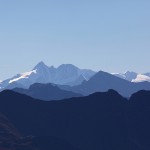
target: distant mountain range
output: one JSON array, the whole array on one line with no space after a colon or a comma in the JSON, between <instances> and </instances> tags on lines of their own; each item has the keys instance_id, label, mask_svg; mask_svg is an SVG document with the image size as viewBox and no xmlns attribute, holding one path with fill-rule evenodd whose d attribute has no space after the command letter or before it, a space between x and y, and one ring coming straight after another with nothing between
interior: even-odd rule
<instances>
[{"instance_id":1,"label":"distant mountain range","mask_svg":"<svg viewBox=\"0 0 150 150\"><path fill-rule=\"evenodd\" d=\"M150 84L149 82L145 82L135 83L129 81L113 75L106 72L101 71L97 73L87 81L82 82L80 85L74 86L61 85L49 84L51 83L47 84L36 83L30 86L29 89L20 88L16 88L12 89L12 90L22 94L25 94L34 98L40 99L43 100L60 100L68 98L86 96L96 92L105 92L109 90L110 89L116 90L118 93L125 97L130 97L132 94L141 90L150 90Z\"/></svg>"},{"instance_id":2,"label":"distant mountain range","mask_svg":"<svg viewBox=\"0 0 150 150\"><path fill-rule=\"evenodd\" d=\"M125 99L114 90L109 90L108 92L100 93L95 93L86 97L72 98L67 100L57 101L43 101L31 98L31 97L11 91L4 91L0 93L0 111L3 115L7 116L11 123L4 118L0 116L0 137L2 140L0 144L0 148L7 150L11 149L18 150L32 150L30 146L36 146L36 150L45 150L49 149L58 150L106 150L150 150L150 123L149 119L150 115L150 91L140 91L132 95L129 100ZM20 135L12 125L14 124L18 131L25 136L32 135L34 139L24 138L20 141ZM20 148L15 146L21 146ZM25 146L25 141L27 142Z\"/></svg>"},{"instance_id":3,"label":"distant mountain range","mask_svg":"<svg viewBox=\"0 0 150 150\"><path fill-rule=\"evenodd\" d=\"M106 72L100 71L97 73L87 81L85 81L81 84L76 86L71 87L69 86L58 86L61 88L70 91L83 94L84 95L88 95L97 92L104 92L109 90L110 89L116 90L118 93L125 97L129 97L134 93L141 90L150 90L150 83L148 82L146 82L134 83L127 80L125 80L121 78L108 73Z\"/></svg>"},{"instance_id":4,"label":"distant mountain range","mask_svg":"<svg viewBox=\"0 0 150 150\"><path fill-rule=\"evenodd\" d=\"M56 68L52 66L50 67L44 64L44 62L39 62L31 71L24 73L18 74L15 76L9 79L2 81L0 81L0 88L1 90L6 89L12 89L17 87L20 88L29 88L29 86L35 83L52 83L60 85L68 85L72 86L79 85L84 81L88 81L91 77L95 75L97 72L94 71L89 69L80 69L77 67L71 64L63 64ZM150 73L139 74L135 72L132 72L128 71L125 73L112 73L112 75L114 75L123 79L133 82L139 82L150 81Z\"/></svg>"},{"instance_id":5,"label":"distant mountain range","mask_svg":"<svg viewBox=\"0 0 150 150\"><path fill-rule=\"evenodd\" d=\"M64 90L71 91L75 93L79 93L83 95L88 95L92 93L102 91L100 92L106 91L110 89L114 89L122 95L126 97L128 97L135 92L145 89L146 90L150 90L150 83L145 81L150 81L150 73L140 74L134 73L136 72L131 72L127 71L126 73L112 73L102 72L104 71L97 72L87 69L80 69L77 67L73 65L69 64L65 64L61 65L57 68L53 67L54 66L49 67L42 62L40 62L30 71L25 73L19 74L9 79L0 82L0 91L7 89L11 89L18 88L18 92L26 94L35 98L38 98L37 95L41 97L40 98L44 100L53 99L62 99L67 98L67 96L60 95L56 94L58 91L53 93L52 87L48 89L50 90L47 89L48 93L44 94L47 91L41 90L41 93L33 91L33 87L31 90L30 86L36 83L47 84L56 85L63 90ZM39 95L42 94L43 92L43 96ZM70 96L68 96L69 99L71 95ZM73 97L76 96L72 95ZM45 88L46 90L46 85ZM27 89L25 90L22 89Z\"/></svg>"},{"instance_id":6,"label":"distant mountain range","mask_svg":"<svg viewBox=\"0 0 150 150\"><path fill-rule=\"evenodd\" d=\"M150 73L140 74L133 72L127 72L122 74L118 73L109 73L102 71L97 72L87 69L80 69L73 65L69 64L64 64L56 68L46 66L42 61L29 72L17 75L0 83L0 150L45 150L49 149L56 150L149 150L150 148L150 77Z\"/></svg>"},{"instance_id":7,"label":"distant mountain range","mask_svg":"<svg viewBox=\"0 0 150 150\"><path fill-rule=\"evenodd\" d=\"M57 68L52 67L54 66L49 67L42 62L40 62L30 71L25 73L19 74L9 79L5 80L0 83L0 88L1 90L6 89L12 89L17 87L20 88L29 88L29 86L35 83L52 83L62 85L68 85L72 86L81 84L84 80L89 80L96 72L93 71L88 69L80 69L73 65L69 64L65 64L61 65Z\"/></svg>"}]
</instances>

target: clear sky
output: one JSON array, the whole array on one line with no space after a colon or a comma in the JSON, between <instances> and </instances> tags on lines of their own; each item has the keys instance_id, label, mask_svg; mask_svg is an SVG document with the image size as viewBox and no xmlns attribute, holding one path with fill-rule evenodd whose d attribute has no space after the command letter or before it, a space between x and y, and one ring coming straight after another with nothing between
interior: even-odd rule
<instances>
[{"instance_id":1,"label":"clear sky","mask_svg":"<svg viewBox=\"0 0 150 150\"><path fill-rule=\"evenodd\" d=\"M0 3L0 79L5 79L18 73L30 70L40 61L44 61L48 66L52 65L57 66L63 63L71 63L82 68L90 68L96 70L104 70L110 72L123 72L127 70L131 70L139 72L150 72L150 0L1 0Z\"/></svg>"}]
</instances>

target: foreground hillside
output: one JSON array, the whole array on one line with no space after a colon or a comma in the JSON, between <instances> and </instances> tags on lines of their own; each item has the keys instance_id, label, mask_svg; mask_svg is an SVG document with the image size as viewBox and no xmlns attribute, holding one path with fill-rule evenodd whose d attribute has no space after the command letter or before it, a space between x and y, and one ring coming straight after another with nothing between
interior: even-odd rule
<instances>
[{"instance_id":1,"label":"foreground hillside","mask_svg":"<svg viewBox=\"0 0 150 150\"><path fill-rule=\"evenodd\" d=\"M66 150L76 149L83 150L150 150L150 109L150 92L142 91L136 93L131 97L129 101L121 96L116 92L112 90L107 91L109 92L99 93L95 93L87 97L75 98L59 101L43 101L31 98L27 96L16 93L12 91L4 91L0 93L0 112L6 116L7 116L9 120L17 129L24 136L35 136L33 143L37 144L41 144L45 145L45 149L49 149L53 147L54 150L57 149L57 146L62 146L65 142ZM53 141L55 142L48 142Z\"/></svg>"}]
</instances>

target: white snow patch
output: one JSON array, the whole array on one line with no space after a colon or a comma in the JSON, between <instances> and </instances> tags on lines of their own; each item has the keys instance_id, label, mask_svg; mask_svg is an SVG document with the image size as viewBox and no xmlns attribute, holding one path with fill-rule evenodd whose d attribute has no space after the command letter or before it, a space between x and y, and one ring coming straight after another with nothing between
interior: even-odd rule
<instances>
[{"instance_id":1,"label":"white snow patch","mask_svg":"<svg viewBox=\"0 0 150 150\"><path fill-rule=\"evenodd\" d=\"M132 82L137 82L135 83L139 82L143 82L146 81L150 82L150 77L145 75L140 74L136 76L138 77L137 78L132 80Z\"/></svg>"},{"instance_id":2,"label":"white snow patch","mask_svg":"<svg viewBox=\"0 0 150 150\"><path fill-rule=\"evenodd\" d=\"M20 74L21 76L17 78L15 78L9 81L9 83L12 83L18 81L18 80L28 78L32 73L36 74L38 72L35 70L30 71L25 73Z\"/></svg>"}]
</instances>

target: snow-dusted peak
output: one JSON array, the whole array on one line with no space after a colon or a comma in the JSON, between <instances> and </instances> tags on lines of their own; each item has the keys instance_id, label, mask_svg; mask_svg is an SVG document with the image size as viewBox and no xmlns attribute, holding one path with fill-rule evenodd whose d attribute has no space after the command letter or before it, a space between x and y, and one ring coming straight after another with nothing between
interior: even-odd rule
<instances>
[{"instance_id":1,"label":"snow-dusted peak","mask_svg":"<svg viewBox=\"0 0 150 150\"><path fill-rule=\"evenodd\" d=\"M111 74L126 80L131 81L135 79L136 79L136 78L138 74L135 72L131 71L127 71L124 73L113 73Z\"/></svg>"},{"instance_id":2,"label":"snow-dusted peak","mask_svg":"<svg viewBox=\"0 0 150 150\"><path fill-rule=\"evenodd\" d=\"M63 64L56 68L54 66L50 66L44 65L46 64L42 61L35 66L33 70L30 71L25 73L19 74L13 77L2 82L0 88L1 86L4 90L5 89L12 87L14 88L20 86L27 88L31 85L35 83L51 83L63 85L76 85L82 83L85 79L87 80L94 75L95 72L91 70L81 69L71 64Z\"/></svg>"},{"instance_id":3,"label":"snow-dusted peak","mask_svg":"<svg viewBox=\"0 0 150 150\"><path fill-rule=\"evenodd\" d=\"M133 79L132 82L138 83L139 82L143 82L147 81L150 82L150 77L142 74L138 74L140 75L137 75L136 79Z\"/></svg>"},{"instance_id":4,"label":"snow-dusted peak","mask_svg":"<svg viewBox=\"0 0 150 150\"><path fill-rule=\"evenodd\" d=\"M123 74L128 75L137 75L137 73L132 71L127 71Z\"/></svg>"},{"instance_id":5,"label":"snow-dusted peak","mask_svg":"<svg viewBox=\"0 0 150 150\"><path fill-rule=\"evenodd\" d=\"M127 71L124 75L125 75L125 79L129 81L131 81L136 78L138 74L135 72L131 71Z\"/></svg>"}]
</instances>

